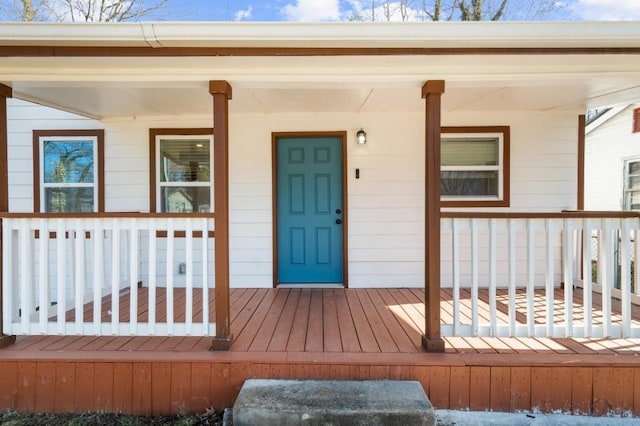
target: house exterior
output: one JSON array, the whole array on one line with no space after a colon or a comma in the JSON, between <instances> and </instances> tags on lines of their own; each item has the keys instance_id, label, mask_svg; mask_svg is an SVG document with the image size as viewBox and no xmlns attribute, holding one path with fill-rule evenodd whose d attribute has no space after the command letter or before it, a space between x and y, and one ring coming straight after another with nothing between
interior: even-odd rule
<instances>
[{"instance_id":1,"label":"house exterior","mask_svg":"<svg viewBox=\"0 0 640 426\"><path fill-rule=\"evenodd\" d=\"M592 210L628 211L637 209L633 200L634 188L633 180L635 163L640 155L638 147L640 136L638 129L638 103L632 103L610 108L590 123L586 128L585 163L585 208Z\"/></svg>"},{"instance_id":2,"label":"house exterior","mask_svg":"<svg viewBox=\"0 0 640 426\"><path fill-rule=\"evenodd\" d=\"M148 23L113 25L0 24L0 128L0 210L2 218L2 344L19 343L0 352L0 368L20 383L47 376L63 382L61 359L50 354L20 355L20 348L40 346L28 336L101 337L136 339L207 337L221 354L183 355L95 352L89 368L79 353L73 372L76 379L75 409L97 408L81 401L84 385L97 391L101 368L110 364L110 381L138 389L171 387L173 393L147 401L150 407L179 407L184 368L193 384L200 369L210 372L212 393L232 401L240 377L290 377L299 366L304 377L365 378L357 373L381 365L401 378L418 378L449 407L511 410L541 408L533 399L545 377L564 377L568 395L544 394L539 401L575 400L574 412L603 414L636 409L615 401L601 409L601 365L640 382L632 357L591 359L572 370L559 357L461 358L445 352L445 339L562 339L634 339L640 337L640 322L635 315L638 277L631 274L632 238L621 240L621 288L613 294L613 234L631 235L640 229L637 214L585 212L584 176L585 152L584 110L637 99L640 70L637 23L254 24L197 23ZM308 335L331 336L331 330L352 321L355 332L338 336L343 349L356 339L365 353L359 322L371 323L370 340L381 354L345 355L308 343L293 352L271 341L255 346L259 333L247 338L246 329L264 327L289 317L292 338L298 317L304 317ZM399 344L386 353L376 332L414 336L408 345L419 353L407 355ZM26 401L41 388L24 385L3 403L9 408L35 409ZM484 392L481 381L498 402L471 402ZM594 249L583 236L595 232L602 237ZM352 303L355 293L358 309L332 300L340 294ZM147 387L136 387L135 377L148 377ZM414 288L425 292L416 306ZM295 305L289 310L289 294L296 294ZM587 278L598 275L598 289ZM277 356L265 348L280 347Z\"/></svg>"}]
</instances>

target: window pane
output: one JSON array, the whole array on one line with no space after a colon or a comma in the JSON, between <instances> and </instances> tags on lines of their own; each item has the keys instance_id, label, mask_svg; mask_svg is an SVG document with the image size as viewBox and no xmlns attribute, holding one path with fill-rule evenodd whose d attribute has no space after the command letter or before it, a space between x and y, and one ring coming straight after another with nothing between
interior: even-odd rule
<instances>
[{"instance_id":1,"label":"window pane","mask_svg":"<svg viewBox=\"0 0 640 426\"><path fill-rule=\"evenodd\" d=\"M44 141L43 147L44 157L43 163L44 171L44 183L94 183L94 145L92 141L87 141Z\"/></svg>"},{"instance_id":2,"label":"window pane","mask_svg":"<svg viewBox=\"0 0 640 426\"><path fill-rule=\"evenodd\" d=\"M633 162L629 162L628 164L629 170L629 174L636 174L640 173L640 161L635 161Z\"/></svg>"},{"instance_id":3,"label":"window pane","mask_svg":"<svg viewBox=\"0 0 640 426\"><path fill-rule=\"evenodd\" d=\"M202 187L191 187L165 187L161 188L161 200L162 212L182 213L187 212L211 212L210 186Z\"/></svg>"},{"instance_id":4,"label":"window pane","mask_svg":"<svg viewBox=\"0 0 640 426\"><path fill-rule=\"evenodd\" d=\"M441 196L498 196L498 181L499 173L496 171L443 171L441 174Z\"/></svg>"},{"instance_id":5,"label":"window pane","mask_svg":"<svg viewBox=\"0 0 640 426\"><path fill-rule=\"evenodd\" d=\"M94 212L94 192L93 188L78 188L66 187L64 188L45 188L45 200L46 212L56 213L77 212Z\"/></svg>"},{"instance_id":6,"label":"window pane","mask_svg":"<svg viewBox=\"0 0 640 426\"><path fill-rule=\"evenodd\" d=\"M640 176L631 176L630 175L628 185L629 183L629 189L635 189L640 188Z\"/></svg>"},{"instance_id":7,"label":"window pane","mask_svg":"<svg viewBox=\"0 0 640 426\"><path fill-rule=\"evenodd\" d=\"M629 205L631 210L640 210L640 191L631 191L628 193L629 201Z\"/></svg>"},{"instance_id":8,"label":"window pane","mask_svg":"<svg viewBox=\"0 0 640 426\"><path fill-rule=\"evenodd\" d=\"M466 137L462 138L442 138L441 143L441 166L472 166L499 165L499 139L495 137L488 138L484 137Z\"/></svg>"},{"instance_id":9,"label":"window pane","mask_svg":"<svg viewBox=\"0 0 640 426\"><path fill-rule=\"evenodd\" d=\"M172 140L170 139L160 140L160 182L210 182L210 148L208 139L180 139Z\"/></svg>"}]
</instances>

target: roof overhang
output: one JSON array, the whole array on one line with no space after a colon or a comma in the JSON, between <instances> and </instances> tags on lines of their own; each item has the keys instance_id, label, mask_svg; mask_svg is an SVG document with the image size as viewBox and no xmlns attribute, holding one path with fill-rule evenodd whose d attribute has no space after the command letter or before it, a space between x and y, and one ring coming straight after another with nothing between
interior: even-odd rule
<instances>
[{"instance_id":1,"label":"roof overhang","mask_svg":"<svg viewBox=\"0 0 640 426\"><path fill-rule=\"evenodd\" d=\"M503 22L354 23L293 23L289 22L245 23L146 22L138 23L7 23L0 25L0 46L62 46L182 48L192 47L349 48L461 48L467 49L488 48L615 48L626 47L637 48L640 37L640 25L636 22Z\"/></svg>"},{"instance_id":2,"label":"roof overhang","mask_svg":"<svg viewBox=\"0 0 640 426\"><path fill-rule=\"evenodd\" d=\"M447 23L241 23L0 24L0 80L13 88L14 96L99 118L127 116L209 113L212 107L207 85L210 80L227 80L234 88L233 112L291 112L421 110L420 87L427 79L445 80L447 84L442 106L449 110L518 110L537 111L560 110L581 111L588 107L630 103L640 98L640 24L636 22L609 22L525 23L519 22Z\"/></svg>"}]
</instances>

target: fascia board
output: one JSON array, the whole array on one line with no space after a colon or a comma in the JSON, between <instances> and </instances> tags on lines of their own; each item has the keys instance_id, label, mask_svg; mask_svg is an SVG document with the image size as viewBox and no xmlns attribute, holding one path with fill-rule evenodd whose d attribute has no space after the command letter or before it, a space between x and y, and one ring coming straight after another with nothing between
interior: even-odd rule
<instances>
[{"instance_id":1,"label":"fascia board","mask_svg":"<svg viewBox=\"0 0 640 426\"><path fill-rule=\"evenodd\" d=\"M0 23L0 46L51 46L176 47L265 47L300 48L311 47L342 48L596 48L637 47L640 39L640 22L508 22L438 22L416 23L300 23L270 22L266 23L206 22L79 23Z\"/></svg>"}]
</instances>

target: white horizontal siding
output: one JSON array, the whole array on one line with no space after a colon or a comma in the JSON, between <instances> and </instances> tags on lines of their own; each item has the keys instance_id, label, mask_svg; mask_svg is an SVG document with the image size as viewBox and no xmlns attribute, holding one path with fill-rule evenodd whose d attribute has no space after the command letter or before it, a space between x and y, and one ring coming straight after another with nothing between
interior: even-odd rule
<instances>
[{"instance_id":1,"label":"white horizontal siding","mask_svg":"<svg viewBox=\"0 0 640 426\"><path fill-rule=\"evenodd\" d=\"M626 108L610 119L586 135L585 152L585 208L589 210L607 210L612 211L623 210L623 176L624 158L640 157L640 133L632 133L632 118L633 108L639 105L634 105Z\"/></svg>"},{"instance_id":2,"label":"white horizontal siding","mask_svg":"<svg viewBox=\"0 0 640 426\"><path fill-rule=\"evenodd\" d=\"M231 115L229 124L231 285L235 287L270 287L272 283L273 260L272 241L273 230L272 197L272 132L313 131L347 131L347 160L349 285L353 287L422 287L424 281L424 113L402 112L381 113L267 114ZM59 112L49 115L38 112L41 108L12 100L9 141L10 145L10 190L12 211L32 211L31 128L105 128L105 178L107 211L149 211L149 157L148 128L211 127L213 121L208 117L137 118L129 121L118 120L98 122ZM522 113L502 112L444 113L443 126L507 125L511 127L511 208L500 211L557 211L575 208L577 127L577 112ZM367 145L357 145L354 140L355 133L361 126L368 132ZM29 124L19 119L23 114L30 117ZM355 178L355 169L360 170L360 179ZM22 113L15 109L16 102L20 105Z\"/></svg>"},{"instance_id":3,"label":"white horizontal siding","mask_svg":"<svg viewBox=\"0 0 640 426\"><path fill-rule=\"evenodd\" d=\"M32 130L78 129L90 129L102 127L99 122L73 114L51 108L44 107L17 99L9 98L7 102L7 126L9 150L8 155L9 197L9 210L15 212L33 212L33 160L32 155L33 145Z\"/></svg>"}]
</instances>

